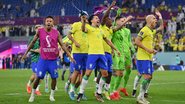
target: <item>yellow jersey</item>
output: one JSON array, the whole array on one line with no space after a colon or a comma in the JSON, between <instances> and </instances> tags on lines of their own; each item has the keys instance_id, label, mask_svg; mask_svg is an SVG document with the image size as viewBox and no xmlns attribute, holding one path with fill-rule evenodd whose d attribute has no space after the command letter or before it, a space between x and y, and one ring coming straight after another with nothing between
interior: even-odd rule
<instances>
[{"instance_id":1,"label":"yellow jersey","mask_svg":"<svg viewBox=\"0 0 185 104\"><path fill-rule=\"evenodd\" d=\"M154 35L156 34L156 30L151 30L148 26L144 26L146 27L143 27L140 31L138 35L138 37L140 37L143 39L141 41L144 46L149 49L153 49L153 45L154 41L153 43L154 39ZM139 47L138 46L137 55L137 60L152 60L153 56L154 55L149 53L143 49Z\"/></svg>"},{"instance_id":2,"label":"yellow jersey","mask_svg":"<svg viewBox=\"0 0 185 104\"><path fill-rule=\"evenodd\" d=\"M76 22L74 23L73 23L71 31L70 31L73 35L74 40L78 43L80 44L80 48L76 47L75 44L72 44L72 53L88 53L88 47L87 34L83 32L82 32L81 28L82 24L81 22Z\"/></svg>"},{"instance_id":3,"label":"yellow jersey","mask_svg":"<svg viewBox=\"0 0 185 104\"><path fill-rule=\"evenodd\" d=\"M93 27L89 25L86 25L87 31L88 29L87 34L89 47L88 54L104 54L104 50L103 43L104 39L103 41L103 37L106 37L103 32L99 27Z\"/></svg>"},{"instance_id":4,"label":"yellow jersey","mask_svg":"<svg viewBox=\"0 0 185 104\"><path fill-rule=\"evenodd\" d=\"M112 36L113 32L114 31L110 28L109 28L105 25L102 26L102 24L100 27L105 35L107 39L111 41ZM104 41L103 40L103 45L105 53L106 52L111 53L112 50L110 46Z\"/></svg>"}]
</instances>

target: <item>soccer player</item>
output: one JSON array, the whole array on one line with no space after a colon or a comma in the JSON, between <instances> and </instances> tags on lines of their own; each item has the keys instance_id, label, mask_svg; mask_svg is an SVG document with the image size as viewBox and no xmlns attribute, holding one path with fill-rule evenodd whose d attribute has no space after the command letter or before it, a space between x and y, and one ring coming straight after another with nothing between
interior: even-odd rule
<instances>
[{"instance_id":1,"label":"soccer player","mask_svg":"<svg viewBox=\"0 0 185 104\"><path fill-rule=\"evenodd\" d=\"M109 93L110 84L112 73L112 68L111 70L112 64L112 50L110 46L104 41L103 40L103 45L105 53L105 56L107 60L108 72L108 76L104 86L105 90L105 94L104 92L106 99L110 100ZM112 7L115 6L116 2L117 1L113 1L111 5L109 6L104 15L102 19L102 21L100 27L106 36L108 40L111 40L112 35L114 30L112 28L112 21L109 17L109 14ZM97 94L100 79L101 77L101 72L100 72L97 78L96 82L96 86L97 88L96 92Z\"/></svg>"},{"instance_id":2,"label":"soccer player","mask_svg":"<svg viewBox=\"0 0 185 104\"><path fill-rule=\"evenodd\" d=\"M62 38L60 34L57 30L53 28L54 20L52 16L49 16L45 18L45 24L43 28L38 29L38 30L35 35L33 40L32 41L29 45L28 48L22 58L23 61L26 57L26 56L38 38L39 38L40 44L40 57L38 61L37 72L37 77L34 83L30 98L29 97L29 102L33 102L35 97L35 91L41 79L43 79L47 71L49 73L52 79L51 85L51 89L50 98L49 96L50 101L55 101L54 97L55 87L57 82L56 81L57 77L58 79L57 64L57 58L59 53L58 48L58 42L63 50L67 53L70 58L72 62L75 62L73 58L72 58L70 54L64 45L62 41Z\"/></svg>"},{"instance_id":3,"label":"soccer player","mask_svg":"<svg viewBox=\"0 0 185 104\"><path fill-rule=\"evenodd\" d=\"M110 93L110 98L113 100L119 100L120 96L118 90L118 88L121 82L121 80L123 76L123 72L125 68L125 65L127 65L127 68L128 72L126 71L127 75L128 74L126 78L126 82L124 86L121 91L125 93L126 91L126 89L125 89L128 79L131 69L130 70L131 60L131 54L130 50L131 46L130 34L130 30L129 30L125 28L125 24L133 18L132 16L128 16L127 18L123 18L119 16L115 18L116 27L120 27L118 31L114 31L112 38L112 41L113 43L116 47L121 52L121 56L120 57L116 54L113 55L113 68L114 72L113 77L111 83ZM127 57L124 56L127 55ZM127 60L127 61L124 60L128 59Z\"/></svg>"},{"instance_id":4,"label":"soccer player","mask_svg":"<svg viewBox=\"0 0 185 104\"><path fill-rule=\"evenodd\" d=\"M96 99L101 102L104 102L101 95L102 93L103 84L104 85L106 81L106 77L108 76L107 69L107 60L104 53L103 40L107 42L106 43L110 45L112 49L116 50L117 53L120 54L119 52L114 46L111 41L110 41L105 37L103 32L99 27L100 23L100 19L95 15L91 15L88 20L90 26L86 25L86 19L85 17L81 17L83 18L82 25L82 31L87 33L89 47L88 52L88 56L86 66L86 71L84 76L83 77L82 82L81 84L79 93L77 99L78 103L80 101L82 97L86 86L88 82L88 80L92 72L92 70L96 68L97 67L99 67L101 72L102 76L99 83Z\"/></svg>"},{"instance_id":5,"label":"soccer player","mask_svg":"<svg viewBox=\"0 0 185 104\"><path fill-rule=\"evenodd\" d=\"M152 74L154 70L153 68L152 61L153 54L156 54L157 52L153 47L153 39L156 33L162 30L163 30L163 23L162 16L158 10L157 9L155 13L159 18L160 22L160 26L156 29L155 28L157 23L157 19L156 18L153 14L146 16L146 26L143 27L140 31L135 41L136 45L138 46L137 55L137 69L140 74L144 77L144 79L141 84L139 96L137 98L137 102L141 104L149 104L149 103L144 97L144 93L145 93L148 86L152 78Z\"/></svg>"},{"instance_id":6,"label":"soccer player","mask_svg":"<svg viewBox=\"0 0 185 104\"><path fill-rule=\"evenodd\" d=\"M82 32L81 28L79 27L82 27L82 23L83 19L82 17L88 18L86 17L88 16L87 12L83 11L79 14L79 15L81 19L81 21L73 23L72 28L72 29L69 34L68 37L73 43L72 46L72 51L73 57L76 61L76 64L73 65L75 70L74 71L72 75L71 76L71 82L70 87L69 96L71 100L75 100L75 92L77 88L79 85L79 83L81 83L82 77L80 79L81 73L83 77L84 73L85 74L86 67L86 63L88 54L87 55L88 51L88 44L87 37L86 33ZM75 86L77 79L78 78L79 80L78 81L78 85L76 86ZM84 21L87 22L87 20ZM78 77L79 76L79 78Z\"/></svg>"},{"instance_id":7,"label":"soccer player","mask_svg":"<svg viewBox=\"0 0 185 104\"><path fill-rule=\"evenodd\" d=\"M33 47L30 51L31 51L31 62L32 72L33 72L27 84L27 87L26 87L28 95L29 94L31 94L31 85L36 78L37 64L39 57L39 41L36 41ZM39 90L39 86L40 86L39 84L35 92L37 95L41 95L40 91ZM41 29L41 25L37 25L36 24L35 29L37 32L40 27ZM32 37L29 42L30 43L33 39Z\"/></svg>"}]
</instances>

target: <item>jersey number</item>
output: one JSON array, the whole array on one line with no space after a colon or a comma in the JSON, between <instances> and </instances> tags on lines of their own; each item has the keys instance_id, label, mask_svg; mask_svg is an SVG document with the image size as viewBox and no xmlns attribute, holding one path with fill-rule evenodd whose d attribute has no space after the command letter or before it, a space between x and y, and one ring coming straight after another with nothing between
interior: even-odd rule
<instances>
[{"instance_id":1,"label":"jersey number","mask_svg":"<svg viewBox=\"0 0 185 104\"><path fill-rule=\"evenodd\" d=\"M49 40L49 36L47 35L46 37L47 47L51 47L50 41Z\"/></svg>"}]
</instances>

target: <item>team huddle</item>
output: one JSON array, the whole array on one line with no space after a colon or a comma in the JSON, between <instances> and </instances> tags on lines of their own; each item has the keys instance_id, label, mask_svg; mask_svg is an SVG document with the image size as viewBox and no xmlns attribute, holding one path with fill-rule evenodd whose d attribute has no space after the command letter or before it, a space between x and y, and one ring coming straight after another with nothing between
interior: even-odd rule
<instances>
[{"instance_id":1,"label":"team huddle","mask_svg":"<svg viewBox=\"0 0 185 104\"><path fill-rule=\"evenodd\" d=\"M68 50L63 42L60 34L57 29L53 28L54 24L54 19L50 16L46 17L44 27L36 27L36 34L30 43L27 50L24 55L22 59L24 59L30 50L32 57L32 68L34 73L31 77L28 83L30 95L29 102L33 102L35 98L35 94L41 93L38 91L39 87L40 80L44 78L47 73L49 73L52 79L51 84L51 91L49 97L50 101L55 101L54 94L55 93L58 75L57 68L57 58L59 57L59 53L58 44L65 51L70 59L70 75L69 80L65 83L65 88L71 100L77 100L78 103L82 100L87 100L88 97L85 96L85 92L89 77L95 68L98 68L99 74L96 80L96 89L94 94L97 100L104 103L103 95L107 100L120 100L121 96L120 95L121 91L125 96L129 96L126 88L132 68L131 66L132 62L132 56L136 51L132 43L131 38L131 33L130 29L126 28L126 24L134 18L132 16L122 17L118 13L113 21L109 16L111 10L115 5L117 1L113 1L111 5L107 9L100 22L99 16L94 15L88 16L88 13L84 11L81 12L79 16L81 21L73 23L71 30L67 36L70 41L72 41L72 51ZM152 56L158 52L153 48L153 39L156 33L163 30L163 21L160 12L156 10L155 15L156 13L157 17L153 14L146 16L146 24L140 31L134 43L137 45L137 65L138 75L136 75L134 82L134 86L132 94L133 97L136 97L136 90L141 77L143 77L143 82L142 80L139 94L136 99L137 103L142 104L149 104L149 101L146 100L147 93L154 69L152 63ZM156 30L157 20L158 16L160 23L160 25ZM120 86L122 81L122 76L124 81L123 86ZM33 88L30 87L33 81ZM76 98L75 94L78 94Z\"/></svg>"}]
</instances>

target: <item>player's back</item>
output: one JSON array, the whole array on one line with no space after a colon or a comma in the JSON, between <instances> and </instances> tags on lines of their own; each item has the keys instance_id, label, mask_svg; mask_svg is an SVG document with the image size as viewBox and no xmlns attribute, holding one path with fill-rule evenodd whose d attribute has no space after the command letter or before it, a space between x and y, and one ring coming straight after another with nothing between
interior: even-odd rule
<instances>
[{"instance_id":1,"label":"player's back","mask_svg":"<svg viewBox=\"0 0 185 104\"><path fill-rule=\"evenodd\" d=\"M44 59L49 60L53 60L57 59L59 53L58 48L58 43L57 45L58 41L58 38L59 32L55 29L52 28L50 32L48 32L44 29L46 28L40 28L38 31L40 41L40 45L41 57Z\"/></svg>"}]
</instances>

